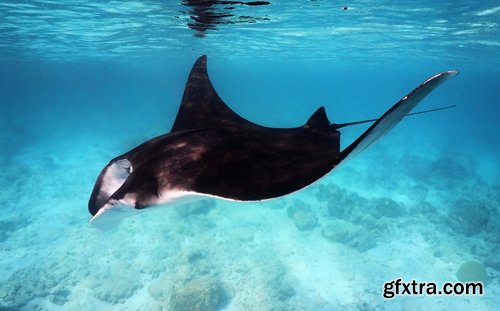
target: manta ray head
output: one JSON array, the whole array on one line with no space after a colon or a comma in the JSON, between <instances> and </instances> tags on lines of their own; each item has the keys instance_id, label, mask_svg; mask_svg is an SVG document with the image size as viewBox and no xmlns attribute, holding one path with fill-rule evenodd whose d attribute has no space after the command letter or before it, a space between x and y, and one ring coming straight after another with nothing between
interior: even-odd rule
<instances>
[{"instance_id":1,"label":"manta ray head","mask_svg":"<svg viewBox=\"0 0 500 311\"><path fill-rule=\"evenodd\" d=\"M93 216L109 201L111 196L123 185L132 172L133 168L131 162L125 158L116 158L109 163L101 172L98 177L89 201L88 209Z\"/></svg>"}]
</instances>

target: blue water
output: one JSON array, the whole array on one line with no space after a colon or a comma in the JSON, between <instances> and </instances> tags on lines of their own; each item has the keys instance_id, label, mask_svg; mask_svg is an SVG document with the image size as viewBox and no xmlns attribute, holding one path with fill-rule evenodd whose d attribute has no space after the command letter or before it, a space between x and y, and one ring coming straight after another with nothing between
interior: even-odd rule
<instances>
[{"instance_id":1,"label":"blue water","mask_svg":"<svg viewBox=\"0 0 500 311\"><path fill-rule=\"evenodd\" d=\"M500 87L500 1L351 1L345 2L296 0L257 5L216 1L98 1L1 1L0 11L0 310L424 310L498 310L500 306L500 113L498 94ZM253 122L272 127L300 127L319 106L325 106L330 121L339 123L377 117L429 76L455 68L461 73L428 96L415 110L457 105L455 109L407 118L378 143L310 187L281 199L246 204L212 200L198 205L154 209L126 219L115 229L104 233L90 226L87 204L96 176L110 160L149 138L167 132L172 125L192 63L202 54L208 55L208 71L218 93L231 108ZM384 283L399 278L424 282L458 282L459 268L470 260L485 268L483 296L399 296L388 301L382 297ZM367 128L362 125L341 130L343 148Z\"/></svg>"}]
</instances>

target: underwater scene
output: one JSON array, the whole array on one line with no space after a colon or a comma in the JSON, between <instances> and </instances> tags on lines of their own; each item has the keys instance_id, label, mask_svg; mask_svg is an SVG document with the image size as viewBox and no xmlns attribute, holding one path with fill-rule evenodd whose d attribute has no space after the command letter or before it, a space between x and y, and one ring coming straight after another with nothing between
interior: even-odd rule
<instances>
[{"instance_id":1,"label":"underwater scene","mask_svg":"<svg viewBox=\"0 0 500 311\"><path fill-rule=\"evenodd\" d=\"M216 311L265 310L281 311L458 310L500 310L500 0L347 1L308 0L231 1L203 0L157 1L1 0L0 9L0 310L69 310ZM215 172L204 185L241 185L249 200L215 191L203 200L145 205L107 229L92 224L92 193L100 172L113 160L152 138L169 133L176 119L191 69L201 55L207 55L206 68L216 93L240 118L265 127L262 141L234 143L251 151L227 163L227 151L207 139L196 142L220 155L202 167ZM432 76L454 69L460 73L428 94L412 112L451 107L443 110L408 116L374 144L342 162L317 155L300 164L331 163L328 170L312 179L294 178L295 186L274 197L257 194L252 186L257 178L265 179L269 190L300 168L284 171L264 158L254 166L266 173L246 174L255 154L271 154L273 127L312 131L344 123L377 119L399 101L408 102L421 95L410 92ZM340 128L340 150L345 150L372 125L373 121ZM133 161L120 168L128 171L107 183L106 171L102 188L118 189L130 174L140 174ZM291 158L307 148L329 148L313 138L296 145L290 135ZM184 156L162 157L163 163L178 163L200 156L195 151ZM196 172L182 171L171 181L184 186ZM210 117L212 110L192 109L192 118ZM102 211L115 205L98 197ZM168 170L150 164L162 177ZM234 169L225 179L217 172ZM147 156L154 159L161 156L151 151ZM185 122L184 126L196 129L197 125ZM193 94L202 101L206 93Z\"/></svg>"}]
</instances>

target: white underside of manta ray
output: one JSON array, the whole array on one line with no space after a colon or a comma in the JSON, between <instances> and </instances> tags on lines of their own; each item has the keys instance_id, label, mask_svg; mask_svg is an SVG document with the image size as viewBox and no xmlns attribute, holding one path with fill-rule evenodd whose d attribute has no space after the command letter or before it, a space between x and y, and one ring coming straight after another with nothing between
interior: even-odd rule
<instances>
[{"instance_id":1,"label":"white underside of manta ray","mask_svg":"<svg viewBox=\"0 0 500 311\"><path fill-rule=\"evenodd\" d=\"M365 132L341 152L339 128L361 122L338 124L329 122L324 107L319 108L308 120L305 125L294 128L270 128L255 124L234 113L218 96L209 79L206 66L207 56L201 56L194 65L189 76L177 117L170 132L147 141L110 161L97 178L88 206L93 217L90 222L99 228L108 228L131 213L160 205L183 204L210 197L236 201L259 201L283 196L299 190L319 180L342 162L364 150L386 134L409 113L426 96L444 82L456 75L459 71L447 71L430 77L398 102L375 121Z\"/></svg>"}]
</instances>

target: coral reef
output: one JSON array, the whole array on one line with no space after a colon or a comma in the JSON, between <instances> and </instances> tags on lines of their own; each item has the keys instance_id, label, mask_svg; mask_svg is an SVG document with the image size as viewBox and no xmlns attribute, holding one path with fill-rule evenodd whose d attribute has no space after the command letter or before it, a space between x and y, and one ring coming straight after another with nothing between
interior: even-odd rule
<instances>
[{"instance_id":1,"label":"coral reef","mask_svg":"<svg viewBox=\"0 0 500 311\"><path fill-rule=\"evenodd\" d=\"M326 239L336 242L345 244L361 252L363 252L375 247L376 245L375 237L368 231L361 226L356 225L340 220L336 220L338 221L333 221L324 227L323 227L321 231L321 235Z\"/></svg>"},{"instance_id":2,"label":"coral reef","mask_svg":"<svg viewBox=\"0 0 500 311\"><path fill-rule=\"evenodd\" d=\"M458 189L471 180L476 178L474 159L464 154L460 154L442 153L437 159L431 160L421 157L409 154L405 154L403 158L401 158L400 162L403 169L403 173L416 181L425 183L439 190L448 191Z\"/></svg>"},{"instance_id":3,"label":"coral reef","mask_svg":"<svg viewBox=\"0 0 500 311\"><path fill-rule=\"evenodd\" d=\"M417 184L410 187L406 188L405 193L406 196L415 203L421 203L425 200L427 196L429 191L427 187L421 184Z\"/></svg>"},{"instance_id":4,"label":"coral reef","mask_svg":"<svg viewBox=\"0 0 500 311\"><path fill-rule=\"evenodd\" d=\"M450 208L446 222L455 232L467 235L477 234L483 231L487 228L491 213L489 207L480 201L474 201L464 198L453 202L450 206Z\"/></svg>"},{"instance_id":5,"label":"coral reef","mask_svg":"<svg viewBox=\"0 0 500 311\"><path fill-rule=\"evenodd\" d=\"M327 214L330 218L328 222L322 229L321 233L323 237L329 240L342 243L359 251L363 252L375 247L377 238L388 232L389 226L393 225L396 218L401 219L408 214L407 208L390 198L384 197L370 200L365 198L354 192L348 191L330 183L328 186L320 187L317 196L317 200L326 200Z\"/></svg>"},{"instance_id":6,"label":"coral reef","mask_svg":"<svg viewBox=\"0 0 500 311\"><path fill-rule=\"evenodd\" d=\"M330 184L326 187L320 187L317 196L318 201L325 201L327 205L327 212L330 217L341 219L348 220L352 219L356 214L366 206L367 200L363 198L354 192L350 192L333 184Z\"/></svg>"},{"instance_id":7,"label":"coral reef","mask_svg":"<svg viewBox=\"0 0 500 311\"><path fill-rule=\"evenodd\" d=\"M317 217L310 211L299 211L295 213L294 213L292 218L295 225L300 231L310 230L316 227L317 221Z\"/></svg>"},{"instance_id":8,"label":"coral reef","mask_svg":"<svg viewBox=\"0 0 500 311\"><path fill-rule=\"evenodd\" d=\"M471 178L475 176L475 166L474 162L471 157L466 156L462 154L454 154L446 153L441 155L438 159L432 162L429 168L428 175L432 180L437 180L438 177L442 182L441 186L452 185L456 185L457 182L464 181Z\"/></svg>"},{"instance_id":9,"label":"coral reef","mask_svg":"<svg viewBox=\"0 0 500 311\"><path fill-rule=\"evenodd\" d=\"M406 213L406 209L402 206L393 200L389 198L380 198L375 200L370 204L373 210L372 210L371 214L374 218L378 219L382 217L395 218L404 216Z\"/></svg>"},{"instance_id":10,"label":"coral reef","mask_svg":"<svg viewBox=\"0 0 500 311\"><path fill-rule=\"evenodd\" d=\"M103 301L113 304L122 303L126 299L131 297L142 285L138 281L138 277L131 277L127 274L122 275L116 275L112 277L105 277L101 276L99 277L91 278L92 289L95 297Z\"/></svg>"},{"instance_id":11,"label":"coral reef","mask_svg":"<svg viewBox=\"0 0 500 311\"><path fill-rule=\"evenodd\" d=\"M72 269L63 265L55 263L45 263L39 266L31 265L17 271L0 284L0 299L5 303L7 307L17 309L26 305L34 299L48 297L54 303L60 305L64 304L67 300L70 293L72 285L76 284L78 280L73 274Z\"/></svg>"},{"instance_id":12,"label":"coral reef","mask_svg":"<svg viewBox=\"0 0 500 311\"><path fill-rule=\"evenodd\" d=\"M173 311L214 311L219 303L220 303L222 298L221 287L215 280L207 277L200 277L202 278L197 278L184 285L176 286L173 291L170 298L169 309Z\"/></svg>"},{"instance_id":13,"label":"coral reef","mask_svg":"<svg viewBox=\"0 0 500 311\"><path fill-rule=\"evenodd\" d=\"M301 231L311 230L316 227L318 219L311 209L307 204L300 200L293 200L292 204L287 208L287 214L293 221L296 227Z\"/></svg>"}]
</instances>

